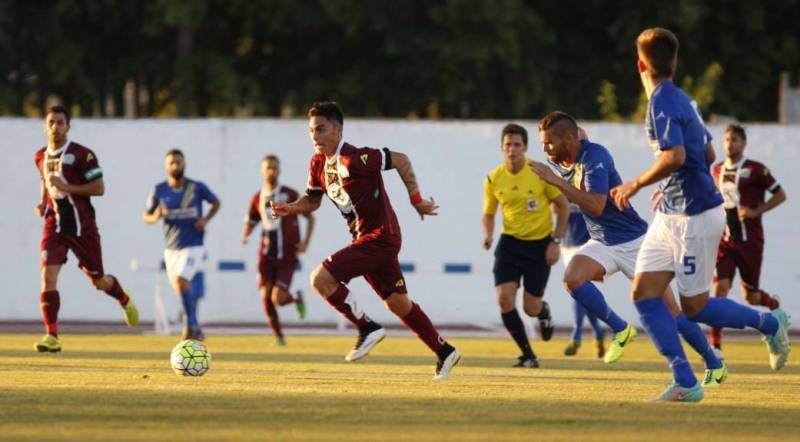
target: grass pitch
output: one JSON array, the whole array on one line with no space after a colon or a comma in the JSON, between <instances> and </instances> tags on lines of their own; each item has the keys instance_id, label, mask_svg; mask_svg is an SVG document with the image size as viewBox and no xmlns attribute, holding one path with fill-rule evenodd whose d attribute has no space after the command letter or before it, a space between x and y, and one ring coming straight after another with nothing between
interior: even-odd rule
<instances>
[{"instance_id":1,"label":"grass pitch","mask_svg":"<svg viewBox=\"0 0 800 442\"><path fill-rule=\"evenodd\" d=\"M721 389L709 390L701 404L653 404L646 401L658 394L670 379L666 364L643 335L632 345L619 363L609 366L593 357L593 341L587 340L577 357L566 358L561 353L566 341L533 342L544 367L537 369L509 368L517 353L510 339L452 339L464 356L447 383L432 383L434 356L415 338L389 336L364 360L352 364L342 360L355 338L335 337L290 337L288 347L272 347L270 338L251 336L212 336L206 341L213 356L210 372L201 378L177 377L169 369L169 353L177 338L134 335L63 335L61 354L37 354L31 349L39 334L0 334L0 440L157 440L161 441L224 440L619 440L797 440L800 423L800 359L794 351L785 369L776 373L769 370L765 346L757 341L727 341L725 350L731 375ZM703 367L695 355L690 356L700 377Z\"/></svg>"}]
</instances>

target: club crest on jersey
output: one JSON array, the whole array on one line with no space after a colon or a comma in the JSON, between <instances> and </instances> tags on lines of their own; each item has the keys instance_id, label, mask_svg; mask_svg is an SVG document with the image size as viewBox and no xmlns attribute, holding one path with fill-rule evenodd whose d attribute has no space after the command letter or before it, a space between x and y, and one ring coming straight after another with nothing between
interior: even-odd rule
<instances>
[{"instance_id":1,"label":"club crest on jersey","mask_svg":"<svg viewBox=\"0 0 800 442\"><path fill-rule=\"evenodd\" d=\"M62 164L69 165L70 165L74 164L75 160L75 156L71 153L67 153L63 155L62 160Z\"/></svg>"},{"instance_id":2,"label":"club crest on jersey","mask_svg":"<svg viewBox=\"0 0 800 442\"><path fill-rule=\"evenodd\" d=\"M360 159L365 166L367 165L368 158L368 154L362 154L361 156L360 154Z\"/></svg>"},{"instance_id":3,"label":"club crest on jersey","mask_svg":"<svg viewBox=\"0 0 800 442\"><path fill-rule=\"evenodd\" d=\"M527 210L530 212L536 211L538 207L538 200L535 198L531 198L526 201Z\"/></svg>"},{"instance_id":4,"label":"club crest on jersey","mask_svg":"<svg viewBox=\"0 0 800 442\"><path fill-rule=\"evenodd\" d=\"M739 171L739 177L742 178L747 179L751 177L751 170L748 168L741 168Z\"/></svg>"}]
</instances>

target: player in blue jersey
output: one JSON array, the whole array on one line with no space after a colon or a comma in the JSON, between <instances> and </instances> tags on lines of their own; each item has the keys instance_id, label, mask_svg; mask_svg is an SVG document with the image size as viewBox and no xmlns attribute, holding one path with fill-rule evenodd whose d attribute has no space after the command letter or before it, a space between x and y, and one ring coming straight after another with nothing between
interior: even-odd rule
<instances>
[{"instance_id":1,"label":"player in blue jersey","mask_svg":"<svg viewBox=\"0 0 800 442\"><path fill-rule=\"evenodd\" d=\"M603 325L599 323L597 317L588 311L578 302L574 302L573 308L574 316L573 330L571 336L571 341L564 350L565 356L572 356L576 355L581 345L584 319L588 320L595 333L597 357L603 359L605 352L604 344L605 332ZM566 270L572 258L578 251L590 238L580 207L570 202L570 213L566 233L561 246L561 254Z\"/></svg>"},{"instance_id":2,"label":"player in blue jersey","mask_svg":"<svg viewBox=\"0 0 800 442\"><path fill-rule=\"evenodd\" d=\"M771 367L777 371L784 365L789 353L788 316L779 309L765 314L725 298L708 298L718 245L726 222L721 207L723 200L710 174L708 157L710 138L696 105L672 80L677 63L678 40L671 31L661 28L651 28L643 31L637 38L637 66L644 89L649 101L645 124L649 142L656 156L655 162L639 176L612 189L611 194L618 208L630 208L630 199L643 187L660 182L658 210L648 230L636 261L632 295L642 322L660 353L665 356L673 372L674 382L656 399L662 401L701 401L704 391L695 377L687 360L678 337L677 324L662 296L672 279L676 279L683 311L690 320L707 324L713 327L755 328L763 334L768 347Z\"/></svg>"},{"instance_id":3,"label":"player in blue jersey","mask_svg":"<svg viewBox=\"0 0 800 442\"><path fill-rule=\"evenodd\" d=\"M540 138L551 165L561 173L559 178L544 163L531 162L532 169L544 179L557 187L574 203L580 207L591 239L579 249L566 271L564 281L567 288L576 301L609 325L615 334L610 347L604 358L606 363L613 363L622 356L626 347L636 336L635 329L610 309L601 293L591 281L600 281L618 271L633 279L636 260L647 229L647 224L632 207L618 208L610 197L609 190L623 182L606 147L579 137L577 124L573 117L563 112L556 111L545 116L539 124ZM727 370L715 354L698 324L690 321L682 314L668 286L662 293L672 315L676 317L681 335L703 358L707 366L704 387L716 387L726 378Z\"/></svg>"},{"instance_id":4,"label":"player in blue jersey","mask_svg":"<svg viewBox=\"0 0 800 442\"><path fill-rule=\"evenodd\" d=\"M148 198L143 218L145 223L152 224L163 218L166 244L164 254L167 272L170 282L175 290L181 297L186 320L182 335L183 339L205 339L197 318L197 302L202 293L200 282L195 277L206 256L203 241L206 226L219 210L220 201L205 184L185 177L185 157L179 149L172 149L166 154L165 167L169 179L158 184ZM203 216L203 201L212 205L207 214Z\"/></svg>"}]
</instances>

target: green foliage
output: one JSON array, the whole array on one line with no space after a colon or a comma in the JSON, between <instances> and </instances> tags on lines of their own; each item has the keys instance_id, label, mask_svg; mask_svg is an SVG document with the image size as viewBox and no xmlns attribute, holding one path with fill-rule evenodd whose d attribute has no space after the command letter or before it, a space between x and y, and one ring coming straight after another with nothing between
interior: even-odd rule
<instances>
[{"instance_id":1,"label":"green foliage","mask_svg":"<svg viewBox=\"0 0 800 442\"><path fill-rule=\"evenodd\" d=\"M690 90L704 111L734 115L741 120L774 120L777 116L777 76L782 70L799 75L800 43L795 17L800 16L800 2L789 0L758 2L747 0L680 1L655 7L647 3L626 1L614 6L600 0L565 0L555 3L514 0L370 0L198 0L84 1L56 0L0 3L0 115L40 114L53 101L63 102L80 115L119 116L126 110L134 116L166 116L299 115L311 100L339 99L350 116L473 118L536 118L554 109L563 109L582 119L620 120L621 116L639 113L641 87L635 69L634 37L644 28L656 24L674 29L681 41L679 78L689 78Z\"/></svg>"}]
</instances>

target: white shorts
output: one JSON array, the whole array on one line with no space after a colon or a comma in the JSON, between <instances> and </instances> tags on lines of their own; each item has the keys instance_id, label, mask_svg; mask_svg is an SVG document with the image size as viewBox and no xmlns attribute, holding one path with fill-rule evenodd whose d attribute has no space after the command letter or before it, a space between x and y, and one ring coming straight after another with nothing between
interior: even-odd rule
<instances>
[{"instance_id":1,"label":"white shorts","mask_svg":"<svg viewBox=\"0 0 800 442\"><path fill-rule=\"evenodd\" d=\"M610 246L604 244L597 240L591 239L578 250L576 254L586 256L598 262L605 270L606 277L620 271L629 279L633 279L637 256L644 240L644 235L628 242Z\"/></svg>"},{"instance_id":2,"label":"white shorts","mask_svg":"<svg viewBox=\"0 0 800 442\"><path fill-rule=\"evenodd\" d=\"M572 258L577 252L580 248L580 246L561 246L560 252L565 269L567 268Z\"/></svg>"},{"instance_id":3,"label":"white shorts","mask_svg":"<svg viewBox=\"0 0 800 442\"><path fill-rule=\"evenodd\" d=\"M181 249L164 249L164 257L167 274L170 280L180 277L185 279L190 282L197 272L203 269L206 258L206 252L204 246L195 246Z\"/></svg>"},{"instance_id":4,"label":"white shorts","mask_svg":"<svg viewBox=\"0 0 800 442\"><path fill-rule=\"evenodd\" d=\"M668 271L674 273L679 294L686 297L695 296L709 291L716 261L717 251L725 225L724 214L721 205L696 215L669 215L658 212L648 230L636 263L636 273Z\"/></svg>"}]
</instances>

